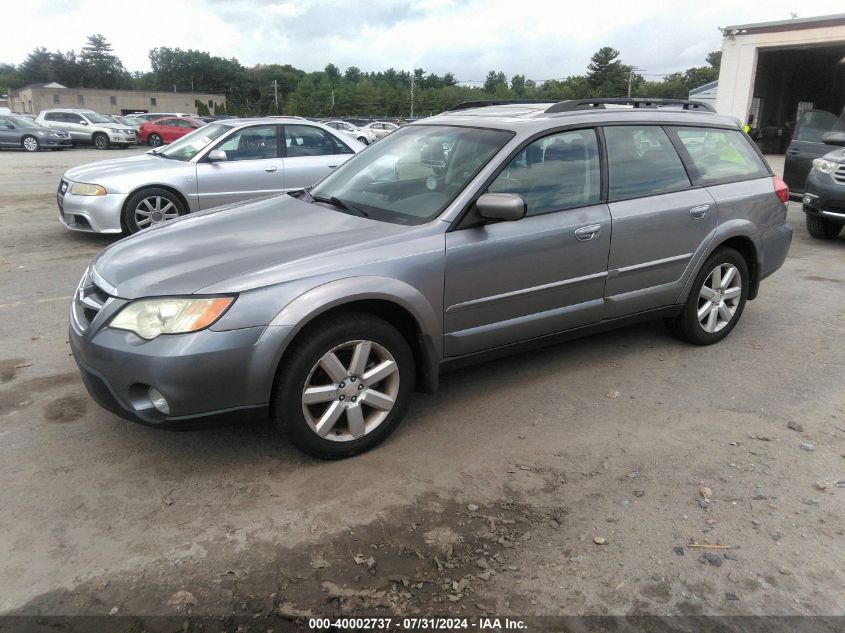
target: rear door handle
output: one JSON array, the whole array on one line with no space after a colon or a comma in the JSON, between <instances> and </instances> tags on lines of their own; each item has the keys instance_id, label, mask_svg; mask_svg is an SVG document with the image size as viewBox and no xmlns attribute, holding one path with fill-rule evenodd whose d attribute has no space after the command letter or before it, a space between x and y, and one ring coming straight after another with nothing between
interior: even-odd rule
<instances>
[{"instance_id":1,"label":"rear door handle","mask_svg":"<svg viewBox=\"0 0 845 633\"><path fill-rule=\"evenodd\" d=\"M601 225L596 224L592 225L589 225L576 229L574 233L576 238L580 241L589 241L598 237L600 232Z\"/></svg>"},{"instance_id":2,"label":"rear door handle","mask_svg":"<svg viewBox=\"0 0 845 633\"><path fill-rule=\"evenodd\" d=\"M694 220L699 220L705 217L710 208L710 205L701 205L693 207L689 210L690 217Z\"/></svg>"},{"instance_id":3,"label":"rear door handle","mask_svg":"<svg viewBox=\"0 0 845 633\"><path fill-rule=\"evenodd\" d=\"M276 172L278 168L277 166L269 166L264 168L265 172L272 173L272 172Z\"/></svg>"}]
</instances>

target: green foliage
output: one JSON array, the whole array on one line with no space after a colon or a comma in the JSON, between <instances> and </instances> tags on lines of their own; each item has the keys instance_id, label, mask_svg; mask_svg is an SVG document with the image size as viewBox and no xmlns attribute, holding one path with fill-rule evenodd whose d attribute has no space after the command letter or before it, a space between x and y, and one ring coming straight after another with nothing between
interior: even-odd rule
<instances>
[{"instance_id":1,"label":"green foliage","mask_svg":"<svg viewBox=\"0 0 845 633\"><path fill-rule=\"evenodd\" d=\"M199 100L195 100L195 106L197 110L197 116L208 116L210 113L209 109L204 102Z\"/></svg>"},{"instance_id":2,"label":"green foliage","mask_svg":"<svg viewBox=\"0 0 845 633\"><path fill-rule=\"evenodd\" d=\"M78 56L74 51L50 53L44 46L34 49L20 65L0 64L0 85L14 90L27 84L55 81L70 87L122 87L138 89L223 94L227 97L227 108L215 103L214 112L242 115L291 114L316 117L355 116L379 118L408 116L410 109L410 89L413 77L415 115L426 116L440 112L462 101L495 98L551 99L562 100L601 96L627 96L629 77L633 96L687 98L689 90L718 78L721 51L707 54L706 65L667 75L658 81L648 81L623 62L619 51L610 47L600 48L592 57L585 74L537 83L518 73L509 79L502 71L489 70L482 87L460 86L453 72L438 75L417 67L411 73L390 68L375 72L366 72L352 65L344 71L330 63L321 71L307 73L288 64L260 64L246 69L236 58L228 59L197 50L163 47L153 48L149 53L152 72L128 73L106 39L100 35L91 35ZM203 100L197 100L198 113L207 114L209 110Z\"/></svg>"}]
</instances>

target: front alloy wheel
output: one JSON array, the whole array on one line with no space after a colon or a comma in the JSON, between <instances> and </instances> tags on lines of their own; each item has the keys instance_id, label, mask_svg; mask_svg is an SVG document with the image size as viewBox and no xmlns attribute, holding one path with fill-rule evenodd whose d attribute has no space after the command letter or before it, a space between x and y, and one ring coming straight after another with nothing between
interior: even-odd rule
<instances>
[{"instance_id":1,"label":"front alloy wheel","mask_svg":"<svg viewBox=\"0 0 845 633\"><path fill-rule=\"evenodd\" d=\"M355 340L339 345L323 355L310 372L302 393L302 410L309 427L319 436L332 441L343 442L361 438L376 429L388 416L394 405L399 391L400 377L397 364L393 356L381 345L369 340Z\"/></svg>"},{"instance_id":2,"label":"front alloy wheel","mask_svg":"<svg viewBox=\"0 0 845 633\"><path fill-rule=\"evenodd\" d=\"M387 322L373 315L354 312L345 312L323 318L305 328L286 352L278 373L277 387L273 411L275 422L297 447L314 456L326 459L346 457L366 451L384 440L398 425L408 404L415 382L415 367L413 354L404 336Z\"/></svg>"},{"instance_id":3,"label":"front alloy wheel","mask_svg":"<svg viewBox=\"0 0 845 633\"><path fill-rule=\"evenodd\" d=\"M37 152L40 148L38 140L32 136L25 136L22 141L22 145L25 150L31 152Z\"/></svg>"}]
</instances>

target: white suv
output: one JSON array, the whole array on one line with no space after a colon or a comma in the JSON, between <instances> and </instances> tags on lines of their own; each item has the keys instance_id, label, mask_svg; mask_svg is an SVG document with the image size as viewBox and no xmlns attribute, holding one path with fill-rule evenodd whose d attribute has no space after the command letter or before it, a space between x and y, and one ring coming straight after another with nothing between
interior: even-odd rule
<instances>
[{"instance_id":1,"label":"white suv","mask_svg":"<svg viewBox=\"0 0 845 633\"><path fill-rule=\"evenodd\" d=\"M69 109L51 109L41 111L36 119L40 124L53 129L63 130L69 133L74 144L92 144L99 149L107 149L112 146L126 147L137 143L137 135L135 130L127 126L112 122L106 117L91 110Z\"/></svg>"}]
</instances>

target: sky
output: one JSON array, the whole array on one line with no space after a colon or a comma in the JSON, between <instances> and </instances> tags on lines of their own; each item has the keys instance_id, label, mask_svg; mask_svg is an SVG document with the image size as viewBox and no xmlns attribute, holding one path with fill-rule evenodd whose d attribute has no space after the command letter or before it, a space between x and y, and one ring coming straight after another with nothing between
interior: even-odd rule
<instances>
[{"instance_id":1,"label":"sky","mask_svg":"<svg viewBox=\"0 0 845 633\"><path fill-rule=\"evenodd\" d=\"M89 34L103 33L129 71L149 70L148 50L156 46L191 48L238 60L247 67L260 63L287 63L307 71L320 70L332 62L343 70L354 65L365 71L423 68L427 73L453 73L460 82L483 81L489 70L504 71L508 77L518 73L538 81L585 73L591 54L606 44L622 51L622 60L658 80L660 74L703 65L706 53L721 46L720 26L790 18L793 12L802 18L835 13L835 2L812 0L661 2L650 0L520 0L240 0L147 0L122 4L111 0L27 0L11 2L2 10L5 27L0 42L0 63L20 63L34 47L42 45L51 50L80 50Z\"/></svg>"}]
</instances>

